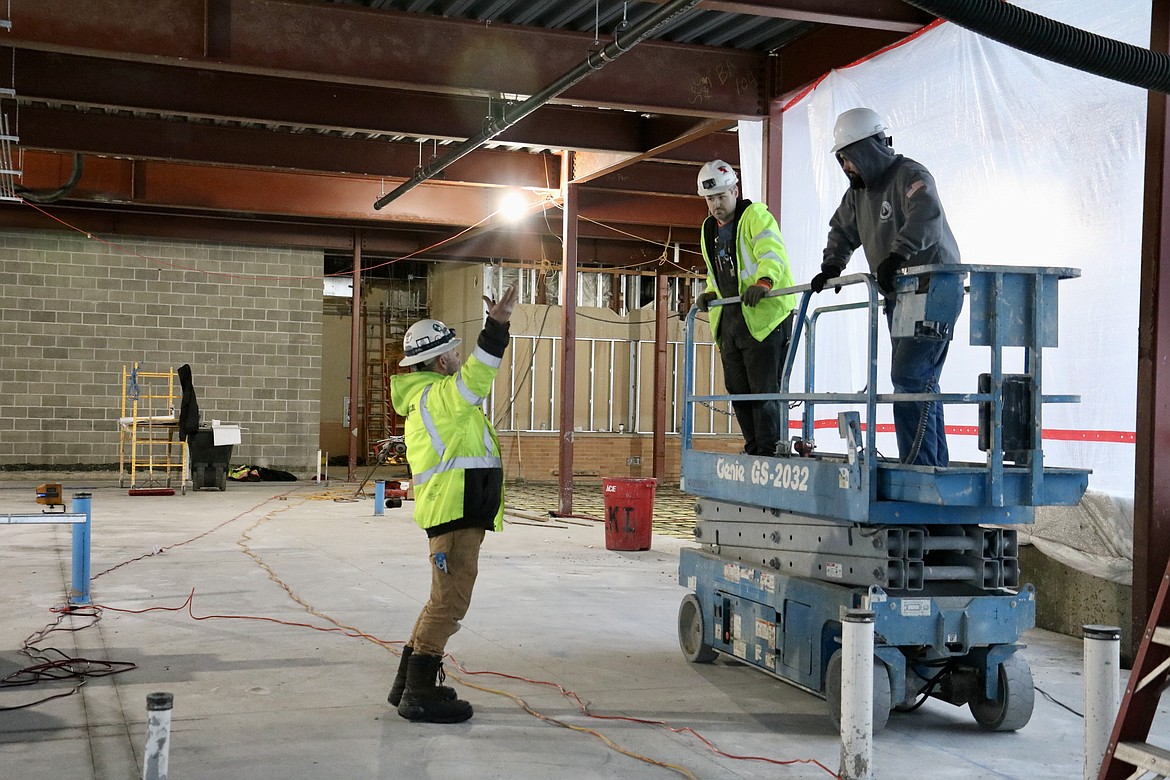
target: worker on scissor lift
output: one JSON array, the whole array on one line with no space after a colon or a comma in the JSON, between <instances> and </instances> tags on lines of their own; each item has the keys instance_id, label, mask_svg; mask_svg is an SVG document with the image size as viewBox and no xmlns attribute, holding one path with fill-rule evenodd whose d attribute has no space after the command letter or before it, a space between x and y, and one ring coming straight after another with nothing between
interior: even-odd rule
<instances>
[{"instance_id":1,"label":"worker on scissor lift","mask_svg":"<svg viewBox=\"0 0 1170 780\"><path fill-rule=\"evenodd\" d=\"M698 194L705 197L710 214L701 229L701 251L707 267L707 284L695 303L700 311L708 311L711 300L740 296L742 302L716 307L710 311L710 328L720 352L726 389L729 394L778 393L780 373L792 333L792 316L796 295L765 296L773 287L786 288L794 284L781 234L776 221L765 205L740 198L737 176L729 164L719 159L703 164L698 175ZM746 454L772 456L782 435L780 400L731 402L744 439Z\"/></svg>"},{"instance_id":2,"label":"worker on scissor lift","mask_svg":"<svg viewBox=\"0 0 1170 780\"><path fill-rule=\"evenodd\" d=\"M882 119L870 108L855 108L841 114L835 123L833 153L850 183L831 221L820 272L810 281L811 289L818 293L843 271L854 251L861 246L884 299L887 324L892 326L896 305L895 278L901 268L960 262L959 249L948 224L932 175L922 164L894 152ZM933 303L945 316L935 321L917 323L914 336L892 338L891 377L894 393L939 393L938 383L954 326L963 305L962 276L946 273L919 277L919 292L928 292ZM942 403L933 401L893 403L893 416L901 463L947 467L949 460Z\"/></svg>"}]
</instances>

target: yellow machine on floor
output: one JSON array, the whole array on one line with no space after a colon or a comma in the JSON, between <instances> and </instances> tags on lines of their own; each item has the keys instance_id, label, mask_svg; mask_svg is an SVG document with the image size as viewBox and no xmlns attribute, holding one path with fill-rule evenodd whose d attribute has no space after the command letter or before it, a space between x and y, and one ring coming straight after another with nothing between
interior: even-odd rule
<instances>
[{"instance_id":1,"label":"yellow machine on floor","mask_svg":"<svg viewBox=\"0 0 1170 780\"><path fill-rule=\"evenodd\" d=\"M174 486L185 494L190 478L187 445L180 437L178 414L181 406L182 392L175 372L142 372L136 362L133 367L123 366L121 388L121 411L119 419L119 487L125 487L128 475L130 492L173 494Z\"/></svg>"}]
</instances>

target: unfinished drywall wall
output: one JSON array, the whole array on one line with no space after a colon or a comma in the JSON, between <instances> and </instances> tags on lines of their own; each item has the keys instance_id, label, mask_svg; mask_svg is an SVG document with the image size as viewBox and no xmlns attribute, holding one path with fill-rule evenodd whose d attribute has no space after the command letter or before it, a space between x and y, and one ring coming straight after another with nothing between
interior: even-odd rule
<instances>
[{"instance_id":1,"label":"unfinished drywall wall","mask_svg":"<svg viewBox=\"0 0 1170 780\"><path fill-rule=\"evenodd\" d=\"M653 431L654 357L655 316L653 307L644 307L624 316L607 309L581 306L577 312L577 342L574 428L581 433L648 433ZM560 429L562 307L524 303L516 306L511 323L511 341L500 368L490 401L493 421L501 432L554 433ZM321 423L322 449L335 459L348 453L349 432L343 423L349 387L351 324L348 307L339 300L324 314L325 347ZM465 357L473 349L487 309L482 301L485 266L477 264L434 264L430 270L426 314L453 326L464 341L461 351ZM668 431L677 431L681 418L681 390L683 323L676 315L667 319L668 334L667 363ZM696 388L699 393L722 394L722 374L704 314L697 323ZM697 409L694 429L700 436L739 436L725 403ZM556 478L546 463L529 462L530 470L519 457L512 475L537 480ZM375 309L386 293L376 280L362 285L366 308ZM677 440L673 435L666 444L676 455L668 464L677 461ZM369 455L362 449L359 460ZM636 464L634 474L644 470Z\"/></svg>"}]
</instances>

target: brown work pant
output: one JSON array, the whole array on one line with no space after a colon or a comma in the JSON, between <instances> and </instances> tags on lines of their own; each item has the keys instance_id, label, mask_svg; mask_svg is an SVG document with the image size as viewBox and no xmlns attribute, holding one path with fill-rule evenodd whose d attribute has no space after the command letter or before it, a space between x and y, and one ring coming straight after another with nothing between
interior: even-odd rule
<instances>
[{"instance_id":1,"label":"brown work pant","mask_svg":"<svg viewBox=\"0 0 1170 780\"><path fill-rule=\"evenodd\" d=\"M417 654L443 656L448 638L459 630L461 622L469 607L478 571L478 559L485 532L481 527L451 531L429 539L432 578L430 596L414 626L409 643ZM440 554L445 556L445 573L438 565L437 558Z\"/></svg>"}]
</instances>

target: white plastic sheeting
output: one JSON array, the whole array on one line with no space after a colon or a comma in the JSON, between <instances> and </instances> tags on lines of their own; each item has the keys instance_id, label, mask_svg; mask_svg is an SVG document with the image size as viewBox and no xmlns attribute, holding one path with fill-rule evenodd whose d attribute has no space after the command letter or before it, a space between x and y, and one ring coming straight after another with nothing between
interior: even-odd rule
<instances>
[{"instance_id":1,"label":"white plastic sheeting","mask_svg":"<svg viewBox=\"0 0 1170 780\"><path fill-rule=\"evenodd\" d=\"M830 153L833 121L841 111L862 105L884 116L897 151L926 165L932 172L965 263L1075 267L1082 277L1060 283L1060 346L1044 352L1044 391L1049 394L1080 394L1080 405L1045 405L1045 464L1092 469L1089 498L1076 512L1086 513L1078 521L1047 524L1048 511L1030 532L1049 554L1078 568L1119 581L1128 581L1127 549L1131 557L1137 339L1146 91L1059 65L981 37L945 22L874 58L829 74L814 90L788 105L784 118L782 229L796 280L807 281L819 270L829 220L848 183ZM1150 32L1150 0L1021 0L1018 6L1098 34L1146 47ZM816 391L859 391L865 386L865 321L859 313L823 318L817 334ZM977 375L988 370L987 350L970 346L965 315L960 321L941 382L943 392L975 392ZM986 456L977 448L975 407L946 406L952 459L982 462ZM879 392L890 392L888 341L883 325L879 340ZM826 292L814 298L814 306L862 299L861 287L848 287L839 296ZM879 434L879 447L885 455L897 454L893 433ZM859 249L845 273L868 270ZM817 420L832 420L840 409L824 406L816 408ZM1006 371L1022 371L1022 356L1012 352ZM888 406L878 422L893 422ZM1081 539L1098 527L1097 541ZM836 436L835 429L825 429L820 437Z\"/></svg>"},{"instance_id":2,"label":"white plastic sheeting","mask_svg":"<svg viewBox=\"0 0 1170 780\"><path fill-rule=\"evenodd\" d=\"M1036 511L1036 522L1029 526L1016 526L1020 544L1031 543L1047 555L1073 568L1113 582L1128 584L1132 582L1133 539L1132 528L1133 504L1132 499L1090 491L1076 507L1039 507Z\"/></svg>"},{"instance_id":3,"label":"white plastic sheeting","mask_svg":"<svg viewBox=\"0 0 1170 780\"><path fill-rule=\"evenodd\" d=\"M761 161L756 165L742 164L740 171L740 190L741 196L754 202L763 201L762 182L763 138L763 123L759 121L740 121L737 128L738 136L738 143L741 161Z\"/></svg>"}]
</instances>

